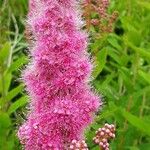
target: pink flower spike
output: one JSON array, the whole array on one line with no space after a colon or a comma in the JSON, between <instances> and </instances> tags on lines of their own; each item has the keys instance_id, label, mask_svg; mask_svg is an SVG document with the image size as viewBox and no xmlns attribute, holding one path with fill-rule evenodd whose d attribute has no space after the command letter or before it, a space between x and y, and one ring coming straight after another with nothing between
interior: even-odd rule
<instances>
[{"instance_id":1,"label":"pink flower spike","mask_svg":"<svg viewBox=\"0 0 150 150\"><path fill-rule=\"evenodd\" d=\"M64 150L69 148L71 142L73 146L80 147L84 149L88 149L85 142L80 142L84 137L84 132L88 125L92 123L95 115L102 103L99 96L93 91L89 83L93 67L91 60L87 51L87 44L88 38L87 33L81 30L82 24L78 9L79 9L79 0L29 0L29 11L27 23L28 28L27 29L30 36L34 39L31 46L29 46L31 58L30 62L26 69L22 73L22 79L25 84L27 93L29 94L30 100L30 113L28 114L26 122L18 129L18 136L25 150Z\"/></svg>"}]
</instances>

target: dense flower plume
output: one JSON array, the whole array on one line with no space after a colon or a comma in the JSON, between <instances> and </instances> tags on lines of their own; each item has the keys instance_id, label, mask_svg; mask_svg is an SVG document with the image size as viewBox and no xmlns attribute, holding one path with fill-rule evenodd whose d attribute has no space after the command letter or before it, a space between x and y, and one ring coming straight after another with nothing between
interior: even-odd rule
<instances>
[{"instance_id":1,"label":"dense flower plume","mask_svg":"<svg viewBox=\"0 0 150 150\"><path fill-rule=\"evenodd\" d=\"M77 0L30 0L29 4L30 8L27 23L28 21L28 28L34 38L34 42L30 51L32 60L23 73L23 79L25 83L27 92L28 92L31 99L30 107L31 111L28 115L27 120L19 129L18 134L22 144L24 144L25 150L63 150L68 149L73 139L80 141L85 138L83 136L84 129L89 125L93 119L95 110L96 112L101 104L99 96L94 93L90 87L89 82L92 70L92 65L90 61L89 55L86 50L87 46L87 36L85 32L81 31L82 23L79 12L77 11L78 5Z\"/></svg>"}]
</instances>

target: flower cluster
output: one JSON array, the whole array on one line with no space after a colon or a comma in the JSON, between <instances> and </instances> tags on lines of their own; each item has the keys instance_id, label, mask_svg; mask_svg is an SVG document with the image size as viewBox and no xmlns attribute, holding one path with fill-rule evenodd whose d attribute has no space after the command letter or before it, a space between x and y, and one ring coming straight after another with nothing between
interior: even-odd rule
<instances>
[{"instance_id":1,"label":"flower cluster","mask_svg":"<svg viewBox=\"0 0 150 150\"><path fill-rule=\"evenodd\" d=\"M81 31L82 23L78 9L77 11L78 5L77 0L30 0L29 3L30 8L27 23L28 25L27 30L29 30L29 36L31 35L34 39L30 48L31 61L22 74L22 77L31 100L30 105L30 113L28 114L26 122L19 128L18 135L21 142L24 146L25 150L64 150L68 144L74 139L78 141L83 140L83 133L85 129L92 121L95 115L102 103L99 96L93 91L89 83L91 74L93 67L89 55L86 50L87 48L87 34L83 31Z\"/></svg>"},{"instance_id":2,"label":"flower cluster","mask_svg":"<svg viewBox=\"0 0 150 150\"><path fill-rule=\"evenodd\" d=\"M86 142L84 140L80 141L72 140L71 144L69 148L69 150L88 150L88 148Z\"/></svg>"},{"instance_id":3,"label":"flower cluster","mask_svg":"<svg viewBox=\"0 0 150 150\"><path fill-rule=\"evenodd\" d=\"M109 140L115 138L115 126L112 124L113 125L105 124L103 128L99 128L97 132L96 130L96 135L93 139L93 140L96 144L100 144L98 145L100 146L102 150L109 150Z\"/></svg>"},{"instance_id":4,"label":"flower cluster","mask_svg":"<svg viewBox=\"0 0 150 150\"><path fill-rule=\"evenodd\" d=\"M108 32L112 32L113 26L113 24L116 20L118 16L118 12L116 11L115 11L111 14L108 13L108 9L109 5L110 5L109 0L85 0L84 3L84 11L85 9L84 17L86 18L88 25L89 23L90 22L90 24L98 28L99 28L102 33ZM92 15L92 14L96 14L95 16L97 17L93 18ZM90 18L90 21L89 20Z\"/></svg>"}]
</instances>

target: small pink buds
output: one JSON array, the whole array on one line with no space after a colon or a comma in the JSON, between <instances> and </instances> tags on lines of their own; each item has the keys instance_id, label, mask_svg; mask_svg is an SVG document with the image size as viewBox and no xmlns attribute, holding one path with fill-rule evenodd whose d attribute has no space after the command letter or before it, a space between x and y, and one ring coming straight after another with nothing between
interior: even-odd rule
<instances>
[{"instance_id":1,"label":"small pink buds","mask_svg":"<svg viewBox=\"0 0 150 150\"><path fill-rule=\"evenodd\" d=\"M96 135L93 139L94 142L99 145L102 150L109 150L109 140L115 138L115 126L112 124L110 125L106 123L103 128L99 128L96 132Z\"/></svg>"},{"instance_id":2,"label":"small pink buds","mask_svg":"<svg viewBox=\"0 0 150 150\"><path fill-rule=\"evenodd\" d=\"M112 14L108 13L108 9L110 5L110 4L109 0L102 0L96 1L84 0L83 5L84 13L83 17L84 15L86 22L88 25L88 27L91 26L91 25L95 27L96 25L96 28L99 27L99 32L104 33L109 33L113 31L113 25L115 22L118 16L118 12L116 11L115 11L111 13ZM96 19L94 16L94 19L92 13L97 14L97 15Z\"/></svg>"},{"instance_id":3,"label":"small pink buds","mask_svg":"<svg viewBox=\"0 0 150 150\"><path fill-rule=\"evenodd\" d=\"M32 32L31 29L30 25L26 24L24 34L25 38L29 45L33 45L33 44L35 41L35 37L34 37Z\"/></svg>"},{"instance_id":4,"label":"small pink buds","mask_svg":"<svg viewBox=\"0 0 150 150\"><path fill-rule=\"evenodd\" d=\"M91 23L95 26L99 25L100 21L97 19L93 19L92 18Z\"/></svg>"},{"instance_id":5,"label":"small pink buds","mask_svg":"<svg viewBox=\"0 0 150 150\"><path fill-rule=\"evenodd\" d=\"M71 144L69 148L69 150L88 150L88 148L86 143L83 139L82 141L72 140Z\"/></svg>"}]
</instances>

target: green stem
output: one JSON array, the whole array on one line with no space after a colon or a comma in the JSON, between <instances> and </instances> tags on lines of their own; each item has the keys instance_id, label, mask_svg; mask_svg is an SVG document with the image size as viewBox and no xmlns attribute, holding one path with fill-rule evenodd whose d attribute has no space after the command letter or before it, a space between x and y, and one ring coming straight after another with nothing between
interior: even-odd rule
<instances>
[{"instance_id":1,"label":"green stem","mask_svg":"<svg viewBox=\"0 0 150 150\"><path fill-rule=\"evenodd\" d=\"M2 70L0 73L0 79L2 84L1 88L2 86L2 94L1 92L2 98L1 99L2 101L0 103L1 107L0 105L0 109L4 109L3 110L5 109L3 105L4 104L6 100L5 101L6 94L5 87L5 83L4 74Z\"/></svg>"}]
</instances>

